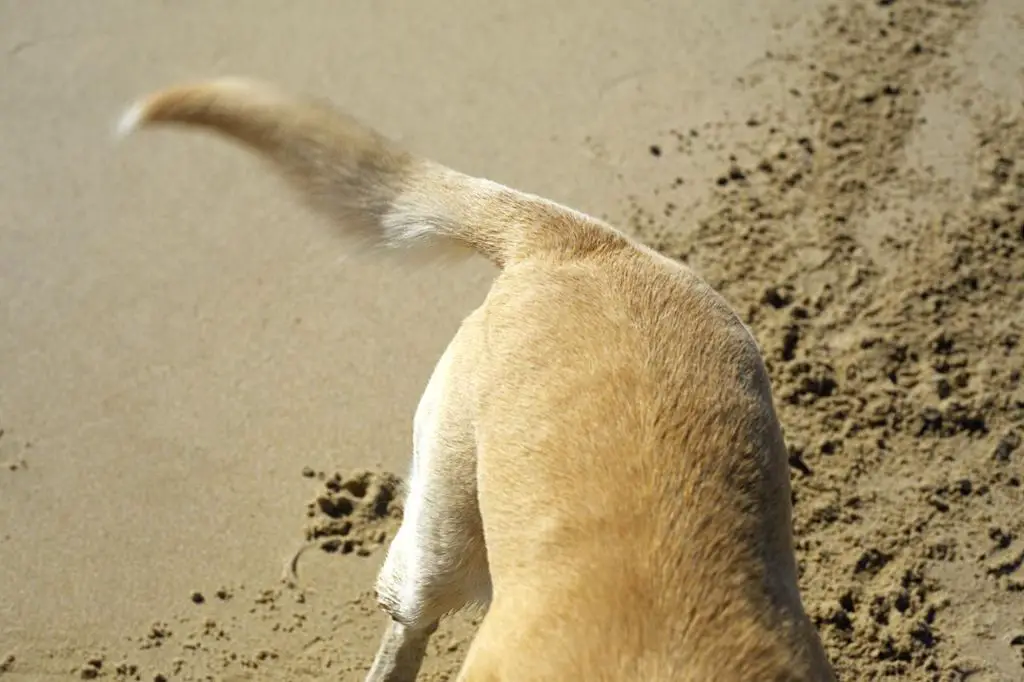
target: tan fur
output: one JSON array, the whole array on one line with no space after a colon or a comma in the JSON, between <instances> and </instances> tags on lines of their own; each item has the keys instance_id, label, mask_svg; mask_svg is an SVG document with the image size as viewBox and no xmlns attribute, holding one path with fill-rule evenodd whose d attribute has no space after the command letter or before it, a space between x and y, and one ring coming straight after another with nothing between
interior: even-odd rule
<instances>
[{"instance_id":1,"label":"tan fur","mask_svg":"<svg viewBox=\"0 0 1024 682\"><path fill-rule=\"evenodd\" d=\"M602 222L548 201L420 159L328 105L282 93L269 85L238 79L179 86L145 98L125 116L123 130L162 122L204 127L236 140L266 157L315 209L335 220L343 233L376 244L453 243L485 255L501 269L484 303L467 317L436 368L415 416L413 466L402 527L389 549L377 586L380 603L391 619L367 680L411 681L417 676L428 639L441 617L474 602L489 607L460 674L459 680L638 680L824 682L835 680L818 638L801 605L791 532L790 490L786 453L765 369L752 336L721 298L690 270L649 250Z\"/></svg>"}]
</instances>

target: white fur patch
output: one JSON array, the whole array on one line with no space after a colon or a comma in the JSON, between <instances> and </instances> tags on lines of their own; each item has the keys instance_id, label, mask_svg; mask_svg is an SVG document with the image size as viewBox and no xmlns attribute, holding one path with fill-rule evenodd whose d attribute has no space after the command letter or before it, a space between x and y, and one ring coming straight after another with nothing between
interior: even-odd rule
<instances>
[{"instance_id":1,"label":"white fur patch","mask_svg":"<svg viewBox=\"0 0 1024 682\"><path fill-rule=\"evenodd\" d=\"M414 419L414 451L411 472L407 483L402 523L388 551L377 589L383 596L386 592L394 602L393 607L404 615L411 616L422 610L423 588L431 576L431 567L426 563L422 544L430 541L425 510L429 497L426 490L426 474L431 466L431 460L438 455L437 424L439 409L444 397L450 357L447 351L439 360L420 400Z\"/></svg>"},{"instance_id":2,"label":"white fur patch","mask_svg":"<svg viewBox=\"0 0 1024 682\"><path fill-rule=\"evenodd\" d=\"M119 140L124 138L135 132L142 120L145 109L145 103L142 101L137 101L128 108L117 121L114 130L115 139Z\"/></svg>"}]
</instances>

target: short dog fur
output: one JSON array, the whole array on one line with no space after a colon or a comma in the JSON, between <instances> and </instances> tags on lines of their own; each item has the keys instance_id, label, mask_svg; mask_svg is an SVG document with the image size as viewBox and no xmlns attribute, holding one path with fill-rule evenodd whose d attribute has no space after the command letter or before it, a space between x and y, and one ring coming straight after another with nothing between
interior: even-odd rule
<instances>
[{"instance_id":1,"label":"short dog fur","mask_svg":"<svg viewBox=\"0 0 1024 682\"><path fill-rule=\"evenodd\" d=\"M737 682L829 682L835 678L798 593L787 457L766 371L753 337L722 298L688 268L637 243L608 224L550 201L461 173L411 154L365 125L323 103L254 80L220 79L171 87L141 99L124 115L120 132L157 124L179 124L213 130L262 155L314 209L334 220L341 233L367 245L462 247L487 257L500 270L483 304L466 318L433 372L414 417L413 461L403 520L378 576L377 595L389 622L367 680L411 682L418 673L429 637L442 617L472 603L488 609L458 677L459 681L658 680Z\"/></svg>"}]
</instances>

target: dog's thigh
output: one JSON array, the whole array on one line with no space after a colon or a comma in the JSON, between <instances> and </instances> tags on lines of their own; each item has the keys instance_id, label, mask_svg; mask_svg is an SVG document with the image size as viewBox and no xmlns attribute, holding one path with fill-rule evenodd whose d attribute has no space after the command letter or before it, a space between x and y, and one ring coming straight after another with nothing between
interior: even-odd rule
<instances>
[{"instance_id":1,"label":"dog's thigh","mask_svg":"<svg viewBox=\"0 0 1024 682\"><path fill-rule=\"evenodd\" d=\"M463 327L438 362L419 404L414 421L414 458L405 498L403 521L389 550L377 582L378 601L395 621L414 629L432 627L441 617L470 603L486 603L490 597L490 582L480 514L477 499L476 452L469 386L474 358Z\"/></svg>"}]
</instances>

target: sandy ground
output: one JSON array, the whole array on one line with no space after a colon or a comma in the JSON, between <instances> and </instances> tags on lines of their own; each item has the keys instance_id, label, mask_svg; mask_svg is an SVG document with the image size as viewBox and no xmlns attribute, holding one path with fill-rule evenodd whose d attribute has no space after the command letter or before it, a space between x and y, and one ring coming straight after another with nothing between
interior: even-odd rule
<instances>
[{"instance_id":1,"label":"sandy ground","mask_svg":"<svg viewBox=\"0 0 1024 682\"><path fill-rule=\"evenodd\" d=\"M411 414L423 382L461 317L481 299L492 273L483 265L409 271L398 264L347 260L329 234L244 153L198 136L151 134L114 147L109 131L122 105L141 92L187 77L243 73L331 98L425 155L609 218L649 243L696 266L743 313L765 349L790 447L804 595L843 680L1024 680L1024 137L1024 11L1016 0L727 1L427 3L236 0L180 2L2 0L0 6L4 88L0 88L0 301L0 679L360 680L383 624L368 588L401 509L390 492L407 465ZM447 623L432 644L424 679L450 679L472 633L472 613ZM319 543L300 557L297 585L280 582L282 563L308 539Z\"/></svg>"}]
</instances>

